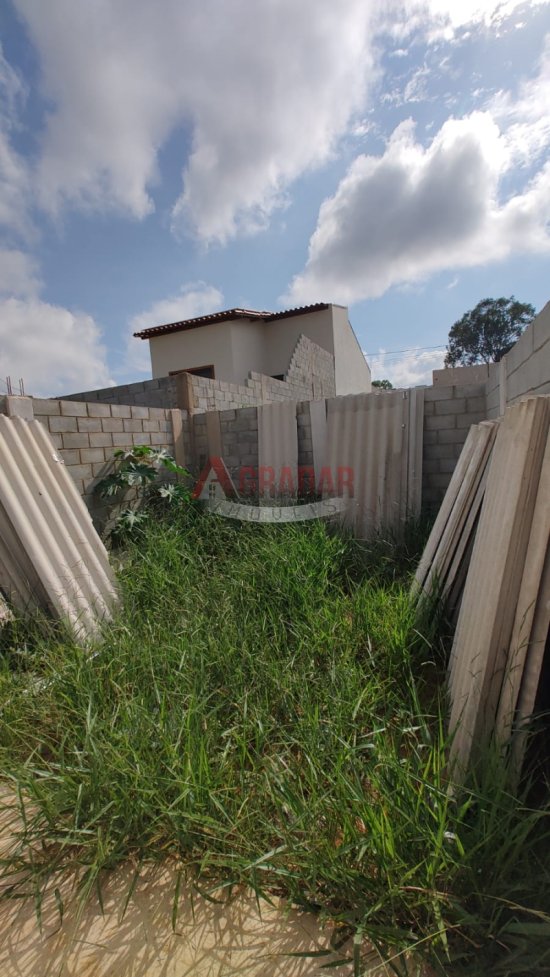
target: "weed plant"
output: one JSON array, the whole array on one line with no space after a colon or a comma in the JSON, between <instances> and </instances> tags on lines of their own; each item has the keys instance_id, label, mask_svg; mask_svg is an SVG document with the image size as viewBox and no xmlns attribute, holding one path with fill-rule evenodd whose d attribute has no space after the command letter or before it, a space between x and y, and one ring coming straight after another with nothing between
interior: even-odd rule
<instances>
[{"instance_id":1,"label":"weed plant","mask_svg":"<svg viewBox=\"0 0 550 977\"><path fill-rule=\"evenodd\" d=\"M189 510L147 526L119 552L122 610L91 655L52 629L38 637L15 624L4 634L1 682L0 776L7 788L4 804L13 839L2 869L5 894L34 893L37 907L62 870L77 870L83 900L106 873L131 857L138 867L148 860L175 859L201 891L217 897L244 883L262 895L277 894L335 921L338 936L355 935L354 974L367 973L360 942L369 939L399 975L406 973L405 951L414 946L440 974L537 975L550 973L548 808L535 809L508 793L499 760L487 755L484 771L461 790L449 791L440 659L432 614L420 623L409 597L410 574L416 555L412 536L404 542L381 537L368 546L343 537L319 522L300 526L242 525ZM178 911L179 886L174 895L174 922Z\"/></svg>"}]
</instances>

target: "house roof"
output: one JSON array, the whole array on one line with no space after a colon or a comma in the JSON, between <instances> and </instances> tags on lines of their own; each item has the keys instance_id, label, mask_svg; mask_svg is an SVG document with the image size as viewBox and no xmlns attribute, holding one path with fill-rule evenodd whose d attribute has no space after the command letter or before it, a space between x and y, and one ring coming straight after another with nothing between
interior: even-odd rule
<instances>
[{"instance_id":1,"label":"house roof","mask_svg":"<svg viewBox=\"0 0 550 977\"><path fill-rule=\"evenodd\" d=\"M148 328L135 333L134 336L143 339L147 339L170 333L198 328L209 324L239 319L259 319L266 323L288 317L292 317L328 309L329 303L315 303L315 304L279 312L261 311L242 309L232 309L194 318Z\"/></svg>"}]
</instances>

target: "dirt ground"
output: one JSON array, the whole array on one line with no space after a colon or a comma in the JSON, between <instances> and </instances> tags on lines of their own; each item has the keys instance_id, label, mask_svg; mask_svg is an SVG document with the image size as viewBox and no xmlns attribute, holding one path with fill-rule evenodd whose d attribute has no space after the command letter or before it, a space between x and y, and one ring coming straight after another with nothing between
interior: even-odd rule
<instances>
[{"instance_id":1,"label":"dirt ground","mask_svg":"<svg viewBox=\"0 0 550 977\"><path fill-rule=\"evenodd\" d=\"M310 958L288 954L304 954L329 949L331 930L321 928L314 916L263 902L259 905L251 891L242 892L228 905L214 904L182 885L175 933L171 921L176 874L174 869L152 867L145 870L136 887L123 918L122 912L134 873L130 867L115 872L105 886L103 896L103 914L96 898L79 912L72 885L67 879L61 887L65 907L62 923L53 895L43 907L42 933L38 926L32 900L0 901L0 977L147 977L284 977L311 977L328 973L338 977L350 977L353 968L348 964L326 971L318 968L342 957L342 952Z\"/></svg>"}]
</instances>

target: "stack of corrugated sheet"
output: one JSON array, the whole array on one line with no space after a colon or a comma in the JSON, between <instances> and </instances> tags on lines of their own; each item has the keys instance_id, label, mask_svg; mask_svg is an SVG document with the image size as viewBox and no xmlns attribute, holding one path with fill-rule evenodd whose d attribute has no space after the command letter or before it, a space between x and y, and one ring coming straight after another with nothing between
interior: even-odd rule
<instances>
[{"instance_id":1,"label":"stack of corrugated sheet","mask_svg":"<svg viewBox=\"0 0 550 977\"><path fill-rule=\"evenodd\" d=\"M437 594L444 598L450 617L456 616L461 598L486 485L490 461L497 429L497 422L483 422L471 427L415 575L415 589L428 594Z\"/></svg>"},{"instance_id":2,"label":"stack of corrugated sheet","mask_svg":"<svg viewBox=\"0 0 550 977\"><path fill-rule=\"evenodd\" d=\"M550 511L550 397L534 397L510 407L496 425L484 423L471 431L417 573L417 586L430 593L436 586L460 605L449 670L450 722L456 771L464 771L492 736L501 744L511 744L511 757L516 771L521 765L525 743L525 724L532 714L548 635L550 616L550 568L549 563Z\"/></svg>"},{"instance_id":3,"label":"stack of corrugated sheet","mask_svg":"<svg viewBox=\"0 0 550 977\"><path fill-rule=\"evenodd\" d=\"M97 634L102 620L110 617L116 597L116 589L106 550L94 528L86 507L45 429L38 421L0 415L0 587L13 606L22 611L38 606L68 623L78 639L85 640Z\"/></svg>"}]
</instances>

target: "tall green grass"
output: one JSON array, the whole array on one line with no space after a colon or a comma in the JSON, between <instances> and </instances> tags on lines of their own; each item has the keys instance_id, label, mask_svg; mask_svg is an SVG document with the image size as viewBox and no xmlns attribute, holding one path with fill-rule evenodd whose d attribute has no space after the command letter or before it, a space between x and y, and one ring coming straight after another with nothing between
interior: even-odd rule
<instances>
[{"instance_id":1,"label":"tall green grass","mask_svg":"<svg viewBox=\"0 0 550 977\"><path fill-rule=\"evenodd\" d=\"M335 920L342 938L349 933L372 942L400 975L406 973L404 950L414 946L443 974L537 975L550 972L548 836L548 810L534 810L507 793L500 763L488 756L481 786L472 782L458 792L448 791L439 652L431 621L419 622L407 593L415 554L414 540L380 538L369 546L338 535L319 523L302 526L245 526L191 512L149 526L119 554L123 610L91 655L51 628L47 634L17 622L2 635L4 668L1 677L0 776L8 788L4 805L17 835L3 864L3 884L7 894L33 893L38 904L61 870L78 870L83 897L102 881L103 873L131 857L137 862L175 858L202 891L218 893L244 882L261 894L276 893ZM354 972L363 972L358 948Z\"/></svg>"}]
</instances>

